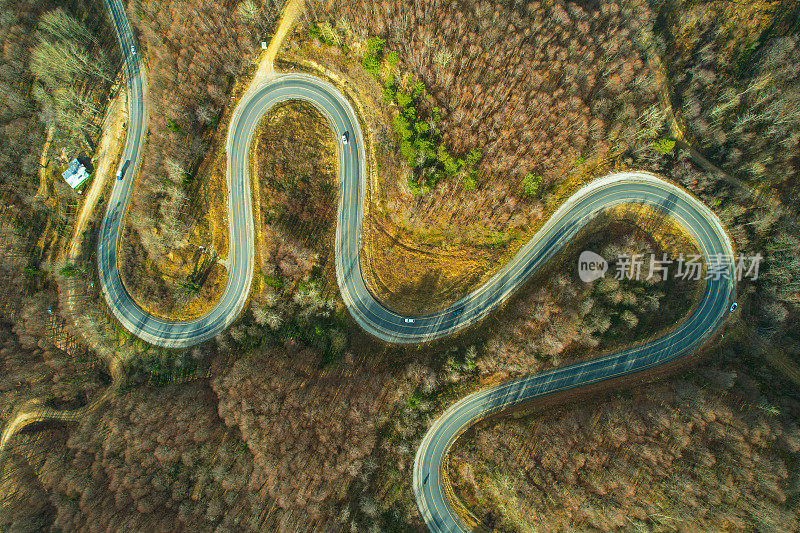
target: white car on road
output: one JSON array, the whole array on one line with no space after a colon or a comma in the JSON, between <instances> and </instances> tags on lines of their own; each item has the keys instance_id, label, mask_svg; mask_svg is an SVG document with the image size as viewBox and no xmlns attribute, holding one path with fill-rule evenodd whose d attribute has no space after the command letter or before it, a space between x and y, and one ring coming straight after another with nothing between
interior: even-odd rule
<instances>
[{"instance_id":1,"label":"white car on road","mask_svg":"<svg viewBox=\"0 0 800 533\"><path fill-rule=\"evenodd\" d=\"M347 132L346 130L342 135L342 143L346 145L347 143L348 145L349 134L348 130Z\"/></svg>"}]
</instances>

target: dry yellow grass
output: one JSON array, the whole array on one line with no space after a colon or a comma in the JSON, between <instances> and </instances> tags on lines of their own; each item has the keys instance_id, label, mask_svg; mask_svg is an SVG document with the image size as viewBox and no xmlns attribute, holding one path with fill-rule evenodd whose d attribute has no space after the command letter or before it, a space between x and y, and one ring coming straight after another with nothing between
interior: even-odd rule
<instances>
[{"instance_id":1,"label":"dry yellow grass","mask_svg":"<svg viewBox=\"0 0 800 533\"><path fill-rule=\"evenodd\" d=\"M375 295L397 311L408 314L444 307L472 289L494 269L492 254L486 250L473 250L456 247L422 245L411 235L403 233L387 219L380 220L376 218L369 219L368 230L362 252L365 279Z\"/></svg>"},{"instance_id":2,"label":"dry yellow grass","mask_svg":"<svg viewBox=\"0 0 800 533\"><path fill-rule=\"evenodd\" d=\"M395 136L391 123L395 110L385 102L381 87L362 67L357 57L345 57L332 48L319 45L318 41L306 39L298 33L291 46L279 55L279 60L312 72L330 81L346 95L358 112L365 138L369 165L361 259L362 273L371 291L388 307L400 312L412 314L429 312L447 306L487 280L505 264L543 224L547 218L565 199L582 185L612 168L607 160L588 161L571 169L551 192L541 210L530 216L530 224L506 228L504 232L487 231L480 221L468 227L456 226L436 215L435 210L425 214L425 228L411 227L402 216L416 198L406 188L406 169L397 152L384 139Z\"/></svg>"},{"instance_id":3,"label":"dry yellow grass","mask_svg":"<svg viewBox=\"0 0 800 533\"><path fill-rule=\"evenodd\" d=\"M337 173L336 145L329 126L320 114L308 103L293 102L276 106L261 119L250 150L250 169L253 185L252 189L253 213L255 225L255 270L270 276L280 276L283 268L275 254L282 247L317 257L313 262L320 265L328 286L335 290L336 284L334 265L334 226L336 218L335 184ZM251 292L254 300L259 301L265 296L264 277L256 275Z\"/></svg>"},{"instance_id":4,"label":"dry yellow grass","mask_svg":"<svg viewBox=\"0 0 800 533\"><path fill-rule=\"evenodd\" d=\"M227 257L228 251L227 201L226 182L226 159L225 154L212 149L213 159L200 167L199 175L207 174L209 180L200 189L201 200L200 209L202 214L188 239L190 245L172 252L156 265L164 276L176 285L189 277L203 257L196 253L201 245L209 252L215 253L219 260L211 269L198 294L180 298L174 307L166 308L162 302L134 292L135 300L147 311L162 318L177 320L188 320L202 316L211 310L221 296L227 284L228 270L221 262Z\"/></svg>"}]
</instances>

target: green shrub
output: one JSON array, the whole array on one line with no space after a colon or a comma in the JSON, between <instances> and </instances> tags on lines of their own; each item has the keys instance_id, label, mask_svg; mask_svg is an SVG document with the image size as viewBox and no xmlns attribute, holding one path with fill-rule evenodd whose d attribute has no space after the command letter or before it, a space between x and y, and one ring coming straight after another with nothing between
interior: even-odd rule
<instances>
[{"instance_id":1,"label":"green shrub","mask_svg":"<svg viewBox=\"0 0 800 533\"><path fill-rule=\"evenodd\" d=\"M172 131L176 133L178 133L182 130L180 126L175 120L171 119L167 119L167 128Z\"/></svg>"},{"instance_id":2,"label":"green shrub","mask_svg":"<svg viewBox=\"0 0 800 533\"><path fill-rule=\"evenodd\" d=\"M318 39L322 43L328 46L330 46L338 43L339 38L335 31L328 22L319 24L315 23L310 26L308 33L309 37Z\"/></svg>"},{"instance_id":3,"label":"green shrub","mask_svg":"<svg viewBox=\"0 0 800 533\"><path fill-rule=\"evenodd\" d=\"M658 152L663 155L667 155L674 149L675 145L675 141L667 138L663 138L653 143L653 148Z\"/></svg>"},{"instance_id":4,"label":"green shrub","mask_svg":"<svg viewBox=\"0 0 800 533\"><path fill-rule=\"evenodd\" d=\"M59 270L59 274L66 278L71 278L76 276L82 274L81 270L73 265L66 265Z\"/></svg>"},{"instance_id":5,"label":"green shrub","mask_svg":"<svg viewBox=\"0 0 800 533\"><path fill-rule=\"evenodd\" d=\"M373 56L365 56L362 60L362 65L365 70L374 76L378 75L377 74L378 64L378 60Z\"/></svg>"},{"instance_id":6,"label":"green shrub","mask_svg":"<svg viewBox=\"0 0 800 533\"><path fill-rule=\"evenodd\" d=\"M465 190L469 191L473 190L476 186L476 176L472 174L467 174L464 178L462 183Z\"/></svg>"},{"instance_id":7,"label":"green shrub","mask_svg":"<svg viewBox=\"0 0 800 533\"><path fill-rule=\"evenodd\" d=\"M465 174L463 183L465 190L471 190L475 188L477 182L478 170L478 165L484 156L481 151L477 149L472 149L467 155L465 160L459 160L460 166L465 169Z\"/></svg>"},{"instance_id":8,"label":"green shrub","mask_svg":"<svg viewBox=\"0 0 800 533\"><path fill-rule=\"evenodd\" d=\"M379 56L381 53L385 44L385 40L377 37L367 39L367 55L375 56Z\"/></svg>"},{"instance_id":9,"label":"green shrub","mask_svg":"<svg viewBox=\"0 0 800 533\"><path fill-rule=\"evenodd\" d=\"M263 276L266 284L271 287L276 289L280 289L284 286L284 282L280 278L276 276L264 274Z\"/></svg>"},{"instance_id":10,"label":"green shrub","mask_svg":"<svg viewBox=\"0 0 800 533\"><path fill-rule=\"evenodd\" d=\"M543 179L541 175L535 175L529 172L524 178L522 184L522 191L525 196L532 196L536 194L540 186Z\"/></svg>"},{"instance_id":11,"label":"green shrub","mask_svg":"<svg viewBox=\"0 0 800 533\"><path fill-rule=\"evenodd\" d=\"M180 287L182 292L187 295L196 295L200 293L201 288L199 284L191 279L188 279L185 281L177 283Z\"/></svg>"},{"instance_id":12,"label":"green shrub","mask_svg":"<svg viewBox=\"0 0 800 533\"><path fill-rule=\"evenodd\" d=\"M377 79L379 76L378 66L379 68L379 58L386 40L376 37L367 39L367 50L363 59L362 60L362 65L364 69Z\"/></svg>"},{"instance_id":13,"label":"green shrub","mask_svg":"<svg viewBox=\"0 0 800 533\"><path fill-rule=\"evenodd\" d=\"M378 38L369 38L367 42L367 50L362 62L363 68L383 84L383 94L386 101L397 105L400 113L393 119L393 126L398 138L401 154L415 173L409 180L409 188L415 194L423 194L431 189L442 176L453 178L464 172L463 179L464 187L469 190L473 189L477 182L477 166L484 155L478 150L473 150L463 159L456 159L441 141L441 132L437 126L441 119L439 108L434 107L427 118L420 110L420 100L427 97L426 87L421 80L414 81L408 88L399 87L393 71L399 60L397 52L392 50L384 55L389 69L380 69L380 57L384 52L385 40Z\"/></svg>"}]
</instances>

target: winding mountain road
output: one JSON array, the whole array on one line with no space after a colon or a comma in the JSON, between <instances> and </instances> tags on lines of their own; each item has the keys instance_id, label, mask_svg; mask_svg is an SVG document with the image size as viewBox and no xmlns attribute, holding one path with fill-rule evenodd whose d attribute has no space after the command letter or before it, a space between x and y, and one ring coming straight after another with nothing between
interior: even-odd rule
<instances>
[{"instance_id":1,"label":"winding mountain road","mask_svg":"<svg viewBox=\"0 0 800 533\"><path fill-rule=\"evenodd\" d=\"M448 487L442 469L446 463L448 451L459 435L480 420L508 408L556 393L643 371L687 356L706 341L724 321L735 295L735 274L732 263L733 249L720 221L706 206L681 189L649 174L626 172L607 176L579 190L532 240L532 250L519 252L531 258L522 268L531 273L545 259L551 247L558 248L599 211L620 203L645 203L660 209L679 223L697 242L707 265L718 265L709 271L701 301L688 317L668 334L644 344L596 359L519 379L468 395L446 410L431 426L420 444L415 459L412 484L418 506L429 529L434 532L469 531L474 524L466 524L447 500Z\"/></svg>"},{"instance_id":2,"label":"winding mountain road","mask_svg":"<svg viewBox=\"0 0 800 533\"><path fill-rule=\"evenodd\" d=\"M698 243L708 265L713 258L721 257L726 275L708 281L700 304L683 323L663 337L599 359L520 379L469 395L448 409L432 426L418 449L413 470L413 489L421 513L431 531L460 531L469 528L448 503L442 469L448 449L459 435L478 420L519 403L554 393L645 370L687 355L710 337L723 321L735 293L731 243L714 212L684 190L645 172L621 172L596 180L574 194L508 264L481 287L444 310L423 316L405 317L386 309L366 288L359 264L366 179L364 143L357 118L346 98L329 83L310 75L280 75L254 83L239 103L229 126L227 149L227 176L229 227L229 282L217 305L204 317L188 321L169 321L148 314L136 304L125 289L118 272L116 256L147 126L146 83L138 56L130 53L134 38L120 0L107 0L125 57L129 91L129 127L124 159L132 161L124 181L116 181L99 236L99 270L103 291L112 310L124 327L149 343L167 347L185 347L205 341L227 328L240 313L248 296L254 268L253 225L248 160L249 148L259 119L273 106L289 99L313 103L328 120L337 139L349 131L351 143L338 145L339 179L339 205L335 238L336 272L343 298L352 316L366 331L385 341L395 343L420 343L447 336L476 323L496 309L592 219L611 206L634 202L653 206L675 219Z\"/></svg>"}]
</instances>

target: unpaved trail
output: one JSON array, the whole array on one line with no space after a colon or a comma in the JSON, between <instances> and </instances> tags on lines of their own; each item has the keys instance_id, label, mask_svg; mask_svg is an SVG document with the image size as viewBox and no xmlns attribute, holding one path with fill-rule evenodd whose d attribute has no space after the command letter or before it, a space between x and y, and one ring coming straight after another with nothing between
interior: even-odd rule
<instances>
[{"instance_id":1,"label":"unpaved trail","mask_svg":"<svg viewBox=\"0 0 800 533\"><path fill-rule=\"evenodd\" d=\"M0 439L0 474L3 474L8 453L9 441L18 433L28 426L40 422L57 422L68 423L77 422L102 404L117 388L115 380L115 384L107 388L105 392L96 400L85 406L74 409L56 409L45 404L40 400L36 399L28 401L19 407L3 429Z\"/></svg>"},{"instance_id":2,"label":"unpaved trail","mask_svg":"<svg viewBox=\"0 0 800 533\"><path fill-rule=\"evenodd\" d=\"M274 76L274 61L281 46L285 38L289 33L304 5L304 0L288 0L284 7L277 29L266 51L261 59L256 77L257 79Z\"/></svg>"},{"instance_id":3,"label":"unpaved trail","mask_svg":"<svg viewBox=\"0 0 800 533\"><path fill-rule=\"evenodd\" d=\"M647 46L646 58L649 68L655 73L658 83L657 93L662 107L666 113L666 120L669 133L675 141L677 147L687 151L691 158L706 171L729 183L743 191L756 201L766 202L771 210L785 211L779 199L770 191L755 188L745 181L726 172L708 159L692 145L686 134L685 122L680 115L680 109L675 109L672 104L672 99L670 95L670 79L665 66L661 58L652 46Z\"/></svg>"},{"instance_id":4,"label":"unpaved trail","mask_svg":"<svg viewBox=\"0 0 800 533\"><path fill-rule=\"evenodd\" d=\"M126 92L121 90L116 98L110 103L102 128L103 133L98 145L94 179L85 195L76 219L74 231L67 257L67 261L74 259L79 255L83 234L107 182L125 142L125 135L124 124L126 117Z\"/></svg>"},{"instance_id":5,"label":"unpaved trail","mask_svg":"<svg viewBox=\"0 0 800 533\"><path fill-rule=\"evenodd\" d=\"M5 449L10 439L16 434L27 426L38 422L47 421L56 421L69 422L77 420L85 411L85 407L73 410L66 410L60 411L47 406L37 400L33 400L23 405L10 420L3 430L0 440L0 464L2 464L2 460Z\"/></svg>"},{"instance_id":6,"label":"unpaved trail","mask_svg":"<svg viewBox=\"0 0 800 533\"><path fill-rule=\"evenodd\" d=\"M74 232L69 248L67 260L76 258L79 252L82 236L113 169L112 165L117 161L125 140L125 131L123 127L126 116L126 91L120 91L119 95L110 105L102 126L103 132L98 148L95 177L85 197L76 220ZM108 362L113 384L97 400L86 406L75 409L58 410L46 405L41 400L32 400L20 406L5 426L0 437L0 473L3 468L11 439L24 428L35 423L48 421L75 422L97 408L116 388L120 380L120 360L112 359ZM257 74L251 85L251 90L274 76L274 60L284 39L289 33L303 6L303 0L289 0L285 7L275 34L265 54L261 59ZM42 163L46 162L48 149L54 132L52 126L48 132L48 138L41 157ZM40 180L39 193L46 194L47 189L44 168L40 168Z\"/></svg>"},{"instance_id":7,"label":"unpaved trail","mask_svg":"<svg viewBox=\"0 0 800 533\"><path fill-rule=\"evenodd\" d=\"M48 190L47 181L48 153L55 131L55 126L51 125L48 128L46 140L40 157L39 167L38 171L39 177L39 185L35 197L45 199L47 196Z\"/></svg>"},{"instance_id":8,"label":"unpaved trail","mask_svg":"<svg viewBox=\"0 0 800 533\"><path fill-rule=\"evenodd\" d=\"M67 253L67 260L75 258L79 252L83 234L113 169L113 165L119 158L126 136L124 125L127 117L127 91L120 90L117 97L109 104L102 126L102 134L98 147L95 165L95 178L86 194L76 219L74 231ZM87 405L74 409L57 409L45 404L42 400L35 399L24 403L13 413L0 434L0 473L5 473L5 464L12 438L26 427L36 423L49 421L64 422L76 422L90 413L105 401L118 387L121 380L121 360L109 356L107 363L112 379L112 383L101 396ZM40 183L37 197L47 196L48 190L44 165L47 161L47 154L55 131L52 125L48 131L47 140L40 159ZM66 301L72 301L68 290Z\"/></svg>"}]
</instances>

